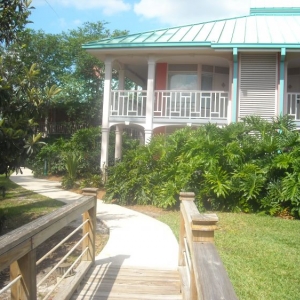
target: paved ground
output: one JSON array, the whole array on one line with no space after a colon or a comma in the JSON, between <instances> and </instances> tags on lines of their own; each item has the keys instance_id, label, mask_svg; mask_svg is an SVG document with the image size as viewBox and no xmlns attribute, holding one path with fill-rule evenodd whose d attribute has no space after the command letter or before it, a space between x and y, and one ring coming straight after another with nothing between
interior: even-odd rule
<instances>
[{"instance_id":1,"label":"paved ground","mask_svg":"<svg viewBox=\"0 0 300 300\"><path fill-rule=\"evenodd\" d=\"M100 254L96 258L96 264L107 264L118 266L136 266L148 268L177 269L178 249L178 245L177 240L168 226L155 219L135 211L113 204L106 204L102 201L98 199L97 206L97 217L106 223L110 231L109 241ZM9 178L16 183L27 189L54 199L56 199L67 203L79 199L81 195L60 189L60 184L57 182L34 178L29 169L24 169L22 174L14 174Z\"/></svg>"}]
</instances>

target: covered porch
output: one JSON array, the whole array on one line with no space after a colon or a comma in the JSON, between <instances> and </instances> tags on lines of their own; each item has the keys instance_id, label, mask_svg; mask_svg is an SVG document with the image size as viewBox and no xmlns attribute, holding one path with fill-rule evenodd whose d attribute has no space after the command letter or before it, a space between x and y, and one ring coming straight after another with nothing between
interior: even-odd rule
<instances>
[{"instance_id":1,"label":"covered porch","mask_svg":"<svg viewBox=\"0 0 300 300\"><path fill-rule=\"evenodd\" d=\"M193 48L194 54L187 54L181 50L174 54L174 50L150 56L139 53L135 55L125 55L105 58L105 81L102 130L102 143L108 144L109 129L114 125L116 129L116 140L115 159L121 158L122 131L125 129L138 127L143 136L143 140L146 144L159 127L159 133L167 133L162 128L173 126L181 127L190 126L197 126L207 123L216 123L221 126L231 123L231 90L233 71L232 56L231 52L219 54L212 50L208 50L203 54L196 54L197 50ZM118 84L117 89L112 89L112 75L114 69L118 74ZM136 84L134 89L125 89L125 79L129 79ZM103 166L108 151L102 148L101 165Z\"/></svg>"}]
</instances>

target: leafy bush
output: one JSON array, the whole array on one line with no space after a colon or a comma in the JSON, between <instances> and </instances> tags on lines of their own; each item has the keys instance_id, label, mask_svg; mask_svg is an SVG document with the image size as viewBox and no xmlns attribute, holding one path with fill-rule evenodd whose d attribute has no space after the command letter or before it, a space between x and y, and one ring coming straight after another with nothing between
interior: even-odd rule
<instances>
[{"instance_id":1,"label":"leafy bush","mask_svg":"<svg viewBox=\"0 0 300 300\"><path fill-rule=\"evenodd\" d=\"M277 214L288 209L295 218L300 216L300 152L300 140L299 133L295 131L293 122L286 116L277 118L270 122L254 116L246 118L241 122L231 124L222 128L212 124L207 124L196 129L188 127L177 131L169 136L154 136L148 146L141 146L128 152L119 163L109 169L106 197L107 200L117 199L121 204L152 204L162 207L173 207L178 205L178 195L181 190L194 191L197 196L198 206L203 208L236 211L253 212L262 211L269 214Z\"/></svg>"},{"instance_id":2,"label":"leafy bush","mask_svg":"<svg viewBox=\"0 0 300 300\"><path fill-rule=\"evenodd\" d=\"M102 176L98 174L86 174L85 178L81 181L80 186L82 188L89 187L93 187L98 188L103 187L103 185Z\"/></svg>"}]
</instances>

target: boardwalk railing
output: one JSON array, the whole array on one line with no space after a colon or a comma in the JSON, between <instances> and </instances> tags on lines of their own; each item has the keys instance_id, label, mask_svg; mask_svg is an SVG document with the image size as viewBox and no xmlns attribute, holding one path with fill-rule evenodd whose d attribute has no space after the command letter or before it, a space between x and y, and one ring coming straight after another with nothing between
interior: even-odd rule
<instances>
[{"instance_id":1,"label":"boardwalk railing","mask_svg":"<svg viewBox=\"0 0 300 300\"><path fill-rule=\"evenodd\" d=\"M194 202L195 193L184 193L180 193L181 207L181 219L179 243L179 268L181 275L182 289L183 299L199 300L222 299L234 300L238 299L233 288L225 269L214 245L214 232L218 218L216 214L200 214Z\"/></svg>"},{"instance_id":2,"label":"boardwalk railing","mask_svg":"<svg viewBox=\"0 0 300 300\"><path fill-rule=\"evenodd\" d=\"M64 261L68 256L74 250L81 244L82 252L52 289L55 289L61 281L66 286L72 282L72 286L63 289L67 291L66 296L61 293L57 296L57 299L68 299L72 295L82 279L94 262L95 258L95 239L96 217L96 205L97 201L95 196L83 196L78 200L17 229L1 237L0 238L0 271L10 266L10 283L0 291L0 294L10 289L11 293L11 299L33 300L37 299L38 288ZM82 228L82 237L63 259L46 274L38 283L36 278L37 272L36 266L55 250L61 243L50 250L47 254L37 261L36 254L36 248L50 237L81 215L83 216L83 223L74 230L68 237L64 238L62 242L64 242L73 234L74 234ZM76 267L76 275L71 278L73 279L63 280L73 269L75 264L79 266ZM54 290L51 290L44 295L42 299L48 299Z\"/></svg>"}]
</instances>

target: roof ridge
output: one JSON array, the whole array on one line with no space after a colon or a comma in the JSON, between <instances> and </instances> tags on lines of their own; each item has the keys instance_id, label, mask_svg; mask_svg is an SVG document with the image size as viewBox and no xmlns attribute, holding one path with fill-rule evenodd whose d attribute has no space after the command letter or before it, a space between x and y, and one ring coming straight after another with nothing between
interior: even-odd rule
<instances>
[{"instance_id":1,"label":"roof ridge","mask_svg":"<svg viewBox=\"0 0 300 300\"><path fill-rule=\"evenodd\" d=\"M300 7L254 7L250 8L250 15L296 15L300 14Z\"/></svg>"}]
</instances>

